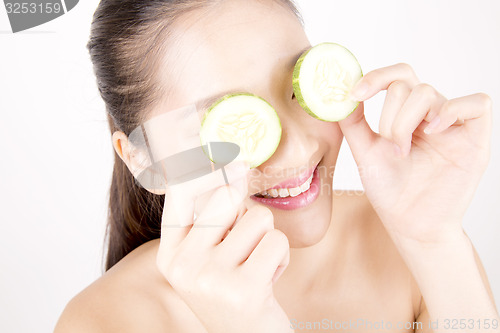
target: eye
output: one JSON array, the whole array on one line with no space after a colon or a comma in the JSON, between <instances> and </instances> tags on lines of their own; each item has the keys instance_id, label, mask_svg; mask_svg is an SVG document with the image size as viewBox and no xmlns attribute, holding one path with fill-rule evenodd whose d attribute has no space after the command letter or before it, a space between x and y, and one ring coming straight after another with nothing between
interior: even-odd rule
<instances>
[{"instance_id":1,"label":"eye","mask_svg":"<svg viewBox=\"0 0 500 333\"><path fill-rule=\"evenodd\" d=\"M293 93L292 91L292 100L296 98L295 95L294 91Z\"/></svg>"}]
</instances>

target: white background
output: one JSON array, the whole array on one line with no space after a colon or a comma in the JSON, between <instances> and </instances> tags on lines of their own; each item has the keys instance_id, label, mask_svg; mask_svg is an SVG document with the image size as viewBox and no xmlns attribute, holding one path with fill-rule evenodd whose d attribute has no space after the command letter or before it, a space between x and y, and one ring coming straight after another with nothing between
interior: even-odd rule
<instances>
[{"instance_id":1,"label":"white background","mask_svg":"<svg viewBox=\"0 0 500 333\"><path fill-rule=\"evenodd\" d=\"M85 45L88 38L90 21L98 0L84 0L65 16L23 33L11 34L4 7L0 5L0 143L1 147L0 210L0 332L51 332L66 302L101 275L101 260L113 153L103 105L98 93ZM399 62L407 62L413 66L421 80L432 84L449 98L481 91L488 93L494 100L494 113L498 112L500 95L500 1L485 1L430 0L420 1L337 1L303 0L298 2L305 19L307 32L313 44L325 41L335 41L348 47L358 58L365 72ZM497 300L500 301L500 190L500 124L495 114L491 162L465 218L464 225L483 261ZM361 188L349 150L344 145L335 180L335 188ZM366 110L370 123L376 128L383 98L382 94L367 103Z\"/></svg>"}]
</instances>

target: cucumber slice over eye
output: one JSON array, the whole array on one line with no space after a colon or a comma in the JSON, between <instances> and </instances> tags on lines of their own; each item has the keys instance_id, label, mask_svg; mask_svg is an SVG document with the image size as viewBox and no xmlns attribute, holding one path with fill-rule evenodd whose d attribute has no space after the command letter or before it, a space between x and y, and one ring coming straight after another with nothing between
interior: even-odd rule
<instances>
[{"instance_id":1,"label":"cucumber slice over eye","mask_svg":"<svg viewBox=\"0 0 500 333\"><path fill-rule=\"evenodd\" d=\"M351 52L341 45L334 43L323 43L309 49L301 55L294 68L293 77L293 87L294 93L301 107L312 116L320 120L332 122L342 120L355 110L360 102L349 99L348 94L352 88L363 75L361 68L357 60Z\"/></svg>"},{"instance_id":2,"label":"cucumber slice over eye","mask_svg":"<svg viewBox=\"0 0 500 333\"><path fill-rule=\"evenodd\" d=\"M249 163L251 168L256 167L263 163L270 158L277 148L280 142L282 130L279 118L273 107L263 99L255 95L246 93L240 93L226 95L217 101L204 115L201 125L200 135L202 146L212 142L231 142L237 144L240 148L240 152L235 160L243 160ZM209 156L214 163L218 162Z\"/></svg>"}]
</instances>

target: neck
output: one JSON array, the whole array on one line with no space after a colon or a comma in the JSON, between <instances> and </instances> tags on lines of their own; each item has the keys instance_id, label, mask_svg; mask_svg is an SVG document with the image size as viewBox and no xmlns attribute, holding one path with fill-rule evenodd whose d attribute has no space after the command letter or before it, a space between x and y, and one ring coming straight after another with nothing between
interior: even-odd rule
<instances>
[{"instance_id":1,"label":"neck","mask_svg":"<svg viewBox=\"0 0 500 333\"><path fill-rule=\"evenodd\" d=\"M303 248L290 248L290 264L275 285L275 288L282 288L289 289L292 285L294 290L308 293L317 288L322 288L326 284L330 284L340 271L349 265L349 261L356 255L362 241L360 224L365 223L373 214L373 210L365 195L355 196L353 191L333 197L332 216L328 229L321 241L311 246Z\"/></svg>"}]
</instances>

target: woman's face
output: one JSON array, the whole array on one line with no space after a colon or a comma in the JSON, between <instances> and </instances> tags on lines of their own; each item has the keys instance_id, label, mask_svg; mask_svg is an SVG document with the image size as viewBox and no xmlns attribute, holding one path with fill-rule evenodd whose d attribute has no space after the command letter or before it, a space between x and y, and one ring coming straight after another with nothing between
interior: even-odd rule
<instances>
[{"instance_id":1,"label":"woman's face","mask_svg":"<svg viewBox=\"0 0 500 333\"><path fill-rule=\"evenodd\" d=\"M318 195L309 195L309 201L304 199L297 203L299 197L292 198L260 200L247 199L249 203L268 206L274 214L275 226L286 234L292 247L304 247L318 242L326 232L331 219L332 197L331 187L334 168L342 139L342 134L337 124L320 121L309 116L301 107L293 95L292 76L294 66L298 58L310 44L300 23L291 11L271 1L224 1L216 6L191 12L183 16L174 23L159 77L168 94L161 108L173 109L191 104L201 105L208 100L212 102L230 92L250 92L263 98L275 108L282 124L282 137L278 148L272 157L257 168L259 172L250 183L251 193L262 191L291 178L300 178L318 166L310 193L314 186ZM294 209L283 209L284 205L298 207Z\"/></svg>"}]
</instances>

